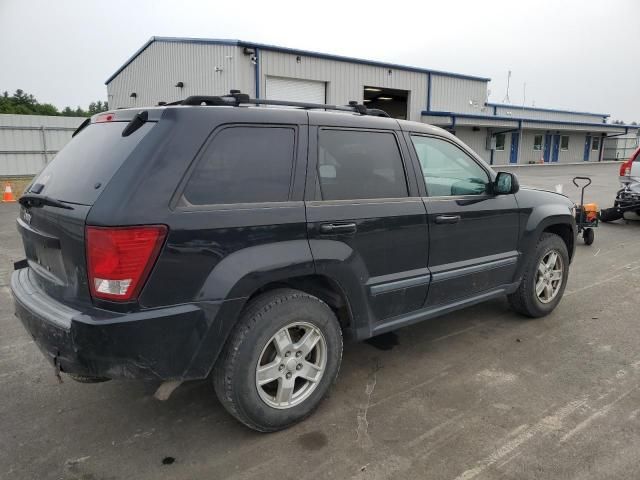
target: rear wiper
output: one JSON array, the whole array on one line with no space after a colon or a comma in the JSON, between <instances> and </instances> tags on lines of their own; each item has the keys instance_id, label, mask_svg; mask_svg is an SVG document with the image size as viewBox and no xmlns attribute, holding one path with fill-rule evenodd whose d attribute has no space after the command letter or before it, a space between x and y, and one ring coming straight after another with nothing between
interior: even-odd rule
<instances>
[{"instance_id":1,"label":"rear wiper","mask_svg":"<svg viewBox=\"0 0 640 480\"><path fill-rule=\"evenodd\" d=\"M39 208L45 206L49 206L72 210L74 208L60 201L47 196L28 193L24 194L19 200L19 203L26 208Z\"/></svg>"},{"instance_id":2,"label":"rear wiper","mask_svg":"<svg viewBox=\"0 0 640 480\"><path fill-rule=\"evenodd\" d=\"M88 118L84 120L76 130L72 133L72 137L74 137L79 133L87 126L91 123L91 118Z\"/></svg>"}]
</instances>

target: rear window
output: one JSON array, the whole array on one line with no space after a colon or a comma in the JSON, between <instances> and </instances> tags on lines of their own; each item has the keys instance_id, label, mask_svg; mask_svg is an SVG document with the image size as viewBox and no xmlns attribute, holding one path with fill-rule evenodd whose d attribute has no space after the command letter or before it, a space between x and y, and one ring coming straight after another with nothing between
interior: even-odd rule
<instances>
[{"instance_id":1,"label":"rear window","mask_svg":"<svg viewBox=\"0 0 640 480\"><path fill-rule=\"evenodd\" d=\"M60 200L79 204L92 205L118 169L155 123L149 122L127 137L122 137L121 133L128 123L122 122L110 122L89 125L71 140L42 171L34 181L32 187L38 184L45 185L39 193ZM101 184L100 188L95 188L97 184Z\"/></svg>"},{"instance_id":2,"label":"rear window","mask_svg":"<svg viewBox=\"0 0 640 480\"><path fill-rule=\"evenodd\" d=\"M205 149L184 190L184 197L191 205L202 205L245 203L276 202L288 201L289 195L294 155L295 129L286 127L237 126L226 128L219 132Z\"/></svg>"}]
</instances>

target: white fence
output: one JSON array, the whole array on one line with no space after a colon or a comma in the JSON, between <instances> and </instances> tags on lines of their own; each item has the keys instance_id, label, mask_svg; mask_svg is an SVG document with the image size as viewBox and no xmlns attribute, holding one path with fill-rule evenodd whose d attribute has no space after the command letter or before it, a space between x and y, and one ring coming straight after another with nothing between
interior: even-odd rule
<instances>
[{"instance_id":1,"label":"white fence","mask_svg":"<svg viewBox=\"0 0 640 480\"><path fill-rule=\"evenodd\" d=\"M82 117L74 117L0 114L0 176L24 176L33 175L39 172L71 138L73 131L86 119Z\"/></svg>"}]
</instances>

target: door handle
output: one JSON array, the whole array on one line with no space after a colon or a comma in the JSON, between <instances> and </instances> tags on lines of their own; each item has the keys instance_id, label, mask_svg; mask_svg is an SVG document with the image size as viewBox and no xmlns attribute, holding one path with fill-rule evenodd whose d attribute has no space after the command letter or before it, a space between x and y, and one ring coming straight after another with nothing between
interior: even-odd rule
<instances>
[{"instance_id":1,"label":"door handle","mask_svg":"<svg viewBox=\"0 0 640 480\"><path fill-rule=\"evenodd\" d=\"M320 225L320 232L324 234L343 234L356 233L357 229L356 223L348 223L346 224L324 224Z\"/></svg>"},{"instance_id":2,"label":"door handle","mask_svg":"<svg viewBox=\"0 0 640 480\"><path fill-rule=\"evenodd\" d=\"M440 215L435 217L435 223L438 224L454 224L459 222L461 218L460 215Z\"/></svg>"}]
</instances>

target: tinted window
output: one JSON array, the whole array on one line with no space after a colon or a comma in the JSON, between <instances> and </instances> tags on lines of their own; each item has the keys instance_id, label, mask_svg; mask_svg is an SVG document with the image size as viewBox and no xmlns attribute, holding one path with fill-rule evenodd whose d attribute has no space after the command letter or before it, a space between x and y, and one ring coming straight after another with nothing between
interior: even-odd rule
<instances>
[{"instance_id":1,"label":"tinted window","mask_svg":"<svg viewBox=\"0 0 640 480\"><path fill-rule=\"evenodd\" d=\"M568 150L569 148L569 136L561 136L560 149L563 150Z\"/></svg>"},{"instance_id":2,"label":"tinted window","mask_svg":"<svg viewBox=\"0 0 640 480\"><path fill-rule=\"evenodd\" d=\"M408 196L407 183L399 150L394 133L336 130L320 130L319 142L318 174L321 198L327 200L380 198L396 198Z\"/></svg>"},{"instance_id":3,"label":"tinted window","mask_svg":"<svg viewBox=\"0 0 640 480\"><path fill-rule=\"evenodd\" d=\"M189 203L197 205L288 201L289 196L294 152L294 142L295 132L293 128L239 126L226 128L218 133L206 148L184 191L184 196Z\"/></svg>"},{"instance_id":4,"label":"tinted window","mask_svg":"<svg viewBox=\"0 0 640 480\"><path fill-rule=\"evenodd\" d=\"M56 199L81 204L92 205L116 172L137 145L156 123L147 122L139 129L127 137L122 137L121 133L127 124L126 122L109 122L89 125L85 128L68 143L42 171L34 181L32 187L38 184L45 185L39 193ZM101 184L102 188L94 188L97 183Z\"/></svg>"},{"instance_id":5,"label":"tinted window","mask_svg":"<svg viewBox=\"0 0 640 480\"><path fill-rule=\"evenodd\" d=\"M498 134L495 136L496 142L496 148L494 148L498 151L504 151L505 145L505 134Z\"/></svg>"},{"instance_id":6,"label":"tinted window","mask_svg":"<svg viewBox=\"0 0 640 480\"><path fill-rule=\"evenodd\" d=\"M596 151L599 150L600 146L600 137L593 137L592 140L592 150Z\"/></svg>"},{"instance_id":7,"label":"tinted window","mask_svg":"<svg viewBox=\"0 0 640 480\"><path fill-rule=\"evenodd\" d=\"M412 136L411 138L420 162L425 180L428 196L476 195L485 193L490 180L486 171L473 159L458 147L444 140L431 137Z\"/></svg>"}]
</instances>

